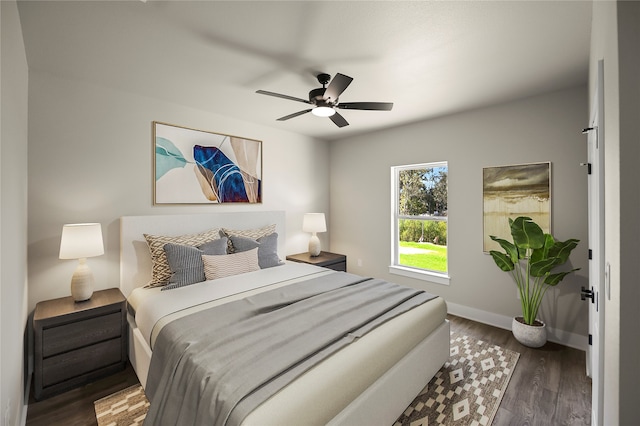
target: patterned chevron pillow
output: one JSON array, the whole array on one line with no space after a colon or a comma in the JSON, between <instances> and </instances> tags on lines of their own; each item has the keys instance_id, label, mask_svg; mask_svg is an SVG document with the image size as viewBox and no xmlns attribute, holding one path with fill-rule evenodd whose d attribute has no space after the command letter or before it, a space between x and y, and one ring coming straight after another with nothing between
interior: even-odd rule
<instances>
[{"instance_id":1,"label":"patterned chevron pillow","mask_svg":"<svg viewBox=\"0 0 640 426\"><path fill-rule=\"evenodd\" d=\"M166 254L163 246L168 243L193 246L195 247L214 240L220 238L220 228L214 228L202 233L196 234L191 234L179 236L163 236L144 234L146 240L149 247L152 260L152 281L145 287L156 287L166 285L171 277L172 272L169 266Z\"/></svg>"}]
</instances>

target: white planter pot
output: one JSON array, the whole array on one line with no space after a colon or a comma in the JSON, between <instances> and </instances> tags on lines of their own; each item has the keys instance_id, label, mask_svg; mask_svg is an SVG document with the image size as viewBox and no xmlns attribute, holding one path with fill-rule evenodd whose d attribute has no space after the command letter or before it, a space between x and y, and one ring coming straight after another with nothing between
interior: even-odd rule
<instances>
[{"instance_id":1,"label":"white planter pot","mask_svg":"<svg viewBox=\"0 0 640 426\"><path fill-rule=\"evenodd\" d=\"M512 332L515 338L522 344L529 347L536 348L543 346L547 340L547 335L546 326L542 321L536 320L542 325L533 325L535 326L528 325L523 322L518 321L518 318L522 321L522 317L515 317L512 322Z\"/></svg>"}]
</instances>

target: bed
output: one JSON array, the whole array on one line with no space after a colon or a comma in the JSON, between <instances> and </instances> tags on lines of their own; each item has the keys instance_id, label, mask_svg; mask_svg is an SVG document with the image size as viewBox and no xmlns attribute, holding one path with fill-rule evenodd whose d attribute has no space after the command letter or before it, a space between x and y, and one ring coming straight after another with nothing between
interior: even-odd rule
<instances>
[{"instance_id":1,"label":"bed","mask_svg":"<svg viewBox=\"0 0 640 426\"><path fill-rule=\"evenodd\" d=\"M391 425L425 386L449 356L449 324L446 318L446 305L441 298L435 297L395 316L299 373L289 382L247 412L238 423L246 425L321 424L344 425ZM230 230L276 229L277 235L277 252L280 259L285 259L285 213L281 211L172 215L128 216L120 218L121 236L120 288L129 301L129 359L142 385L148 390L162 386L158 374L149 375L153 357L155 364L151 371L157 371L161 351L155 346L160 336L181 321L200 306L226 308L254 297L263 297L280 289L296 288L306 285L344 279L348 274L310 265L285 261L279 266L261 269L164 291L159 288L143 288L152 280L152 261L145 235L176 236L199 233L215 227Z\"/></svg>"}]
</instances>

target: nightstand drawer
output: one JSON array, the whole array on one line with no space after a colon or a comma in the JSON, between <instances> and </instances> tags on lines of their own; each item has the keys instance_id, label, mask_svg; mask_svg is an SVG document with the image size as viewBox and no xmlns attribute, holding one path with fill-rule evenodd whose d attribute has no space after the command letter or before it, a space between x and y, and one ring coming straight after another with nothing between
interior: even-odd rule
<instances>
[{"instance_id":1,"label":"nightstand drawer","mask_svg":"<svg viewBox=\"0 0 640 426\"><path fill-rule=\"evenodd\" d=\"M342 261L342 262L333 263L333 264L324 265L324 267L334 270L339 271L346 272L346 261Z\"/></svg>"},{"instance_id":2,"label":"nightstand drawer","mask_svg":"<svg viewBox=\"0 0 640 426\"><path fill-rule=\"evenodd\" d=\"M44 359L42 366L42 386L46 387L69 379L104 367L113 364L122 363L122 357L121 353L122 341L118 338L69 352Z\"/></svg>"},{"instance_id":3,"label":"nightstand drawer","mask_svg":"<svg viewBox=\"0 0 640 426\"><path fill-rule=\"evenodd\" d=\"M120 311L110 314L76 322L53 327L43 330L42 334L43 352L43 357L48 357L110 339L121 336L122 326L122 315Z\"/></svg>"}]
</instances>

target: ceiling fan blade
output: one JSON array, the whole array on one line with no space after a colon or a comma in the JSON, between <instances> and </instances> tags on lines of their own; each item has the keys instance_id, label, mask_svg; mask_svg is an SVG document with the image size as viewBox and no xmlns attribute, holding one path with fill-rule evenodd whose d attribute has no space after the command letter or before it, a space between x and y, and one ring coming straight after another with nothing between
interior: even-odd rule
<instances>
[{"instance_id":1,"label":"ceiling fan blade","mask_svg":"<svg viewBox=\"0 0 640 426\"><path fill-rule=\"evenodd\" d=\"M290 100L311 104L311 102L307 100L278 93L261 90L257 90L256 93L271 96L277 97Z\"/></svg>"},{"instance_id":2,"label":"ceiling fan blade","mask_svg":"<svg viewBox=\"0 0 640 426\"><path fill-rule=\"evenodd\" d=\"M354 78L338 73L337 73L330 82L324 93L324 100L331 100L331 102L336 102L339 97L350 84Z\"/></svg>"},{"instance_id":3,"label":"ceiling fan blade","mask_svg":"<svg viewBox=\"0 0 640 426\"><path fill-rule=\"evenodd\" d=\"M277 119L277 121L284 121L307 113L311 111L313 109L306 109L308 110L303 110Z\"/></svg>"},{"instance_id":4,"label":"ceiling fan blade","mask_svg":"<svg viewBox=\"0 0 640 426\"><path fill-rule=\"evenodd\" d=\"M371 110L389 111L393 108L393 103L373 102L348 102L342 103L336 105L337 108L344 109Z\"/></svg>"},{"instance_id":5,"label":"ceiling fan blade","mask_svg":"<svg viewBox=\"0 0 640 426\"><path fill-rule=\"evenodd\" d=\"M329 117L339 128L344 127L348 125L350 125L349 124L343 116L336 112L336 113Z\"/></svg>"}]
</instances>

